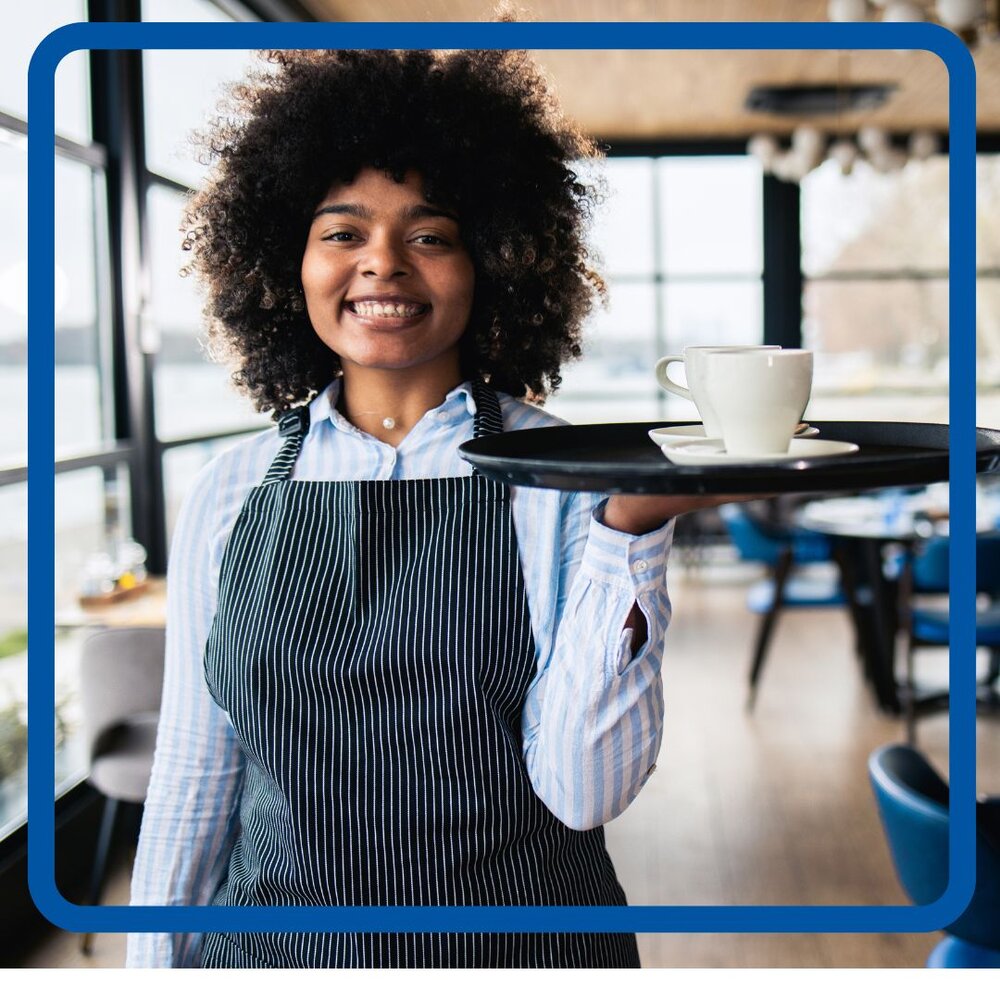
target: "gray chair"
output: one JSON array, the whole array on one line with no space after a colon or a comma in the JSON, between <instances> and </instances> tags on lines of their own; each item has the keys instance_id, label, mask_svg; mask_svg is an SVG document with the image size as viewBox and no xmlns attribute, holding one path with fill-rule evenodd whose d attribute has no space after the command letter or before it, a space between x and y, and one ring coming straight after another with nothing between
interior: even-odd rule
<instances>
[{"instance_id":1,"label":"gray chair","mask_svg":"<svg viewBox=\"0 0 1000 1000\"><path fill-rule=\"evenodd\" d=\"M126 803L140 805L145 801L153 760L163 681L165 647L163 627L102 628L89 634L83 642L80 667L80 687L84 729L90 773L89 781L106 799L94 862L88 903L96 906L100 901L110 849L120 805ZM90 954L91 934L84 934L81 943L83 954Z\"/></svg>"}]
</instances>

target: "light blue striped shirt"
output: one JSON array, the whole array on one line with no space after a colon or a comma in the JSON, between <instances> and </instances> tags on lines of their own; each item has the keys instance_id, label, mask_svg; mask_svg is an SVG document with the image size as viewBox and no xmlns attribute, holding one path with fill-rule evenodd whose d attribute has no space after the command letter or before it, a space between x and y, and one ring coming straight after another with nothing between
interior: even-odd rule
<instances>
[{"instance_id":1,"label":"light blue striped shirt","mask_svg":"<svg viewBox=\"0 0 1000 1000\"><path fill-rule=\"evenodd\" d=\"M660 666L670 611L665 575L674 522L640 537L614 531L600 521L605 499L599 495L512 487L511 507L539 667L522 709L523 756L535 792L561 821L576 829L588 829L613 819L631 803L653 770L662 737L663 704ZM239 829L238 809L243 777L243 758L229 719L209 695L203 672L204 648L216 607L219 570L225 545L248 490L262 482L280 442L272 428L229 449L202 468L182 506L172 539L169 565L165 678L157 743L132 882L131 905L207 905L221 880ZM354 427L335 409L340 387L338 379L310 403L310 426L291 478L328 481L439 478L472 475L472 467L457 455L458 446L473 437L475 405L468 382L453 389L440 406L427 412L395 449ZM129 934L126 964L132 968L197 965L201 934ZM505 431L566 423L539 408L499 393ZM632 632L624 623L637 600L647 620L648 639L632 657Z\"/></svg>"}]
</instances>

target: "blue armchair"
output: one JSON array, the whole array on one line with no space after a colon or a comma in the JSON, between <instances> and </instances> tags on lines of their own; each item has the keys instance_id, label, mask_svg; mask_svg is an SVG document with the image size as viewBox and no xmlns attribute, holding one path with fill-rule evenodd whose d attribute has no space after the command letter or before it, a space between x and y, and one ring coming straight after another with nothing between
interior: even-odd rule
<instances>
[{"instance_id":1,"label":"blue armchair","mask_svg":"<svg viewBox=\"0 0 1000 1000\"><path fill-rule=\"evenodd\" d=\"M874 751L868 760L869 774L898 878L911 900L920 906L931 903L942 895L948 882L948 845L949 839L948 786L919 752L907 745L889 745ZM932 950L927 967L1000 968L1000 797L977 802L976 847L976 886L971 902L958 919L945 928L945 938Z\"/></svg>"}]
</instances>

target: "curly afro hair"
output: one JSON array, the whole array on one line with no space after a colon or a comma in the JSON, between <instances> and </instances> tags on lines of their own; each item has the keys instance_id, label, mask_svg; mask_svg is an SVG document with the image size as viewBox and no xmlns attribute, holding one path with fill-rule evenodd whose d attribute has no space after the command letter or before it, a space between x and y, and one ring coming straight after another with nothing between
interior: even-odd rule
<instances>
[{"instance_id":1,"label":"curly afro hair","mask_svg":"<svg viewBox=\"0 0 1000 1000\"><path fill-rule=\"evenodd\" d=\"M538 69L519 51L266 51L264 66L232 89L224 113L201 138L213 168L205 188L191 197L184 218L184 245L207 292L210 351L234 363L233 380L259 410L275 416L308 399L341 373L339 357L322 343L308 322L300 278L301 261L315 206L334 183L349 183L366 167L380 169L399 182L408 170L420 172L428 201L455 209L475 271L474 300L469 325L459 342L464 377L481 376L514 397L541 399L559 387L561 363L580 356L581 326L597 298L606 299L605 285L590 263L584 236L599 191L578 179L571 161L600 156L594 144L561 116Z\"/></svg>"}]
</instances>

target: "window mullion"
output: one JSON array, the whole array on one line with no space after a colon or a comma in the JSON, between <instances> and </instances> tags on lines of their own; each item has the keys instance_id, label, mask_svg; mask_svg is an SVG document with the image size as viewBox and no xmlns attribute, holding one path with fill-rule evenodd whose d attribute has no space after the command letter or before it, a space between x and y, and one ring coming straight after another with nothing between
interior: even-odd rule
<instances>
[{"instance_id":1,"label":"window mullion","mask_svg":"<svg viewBox=\"0 0 1000 1000\"><path fill-rule=\"evenodd\" d=\"M111 317L116 439L131 442L130 484L133 536L146 548L150 572L164 573L167 555L161 459L155 436L153 388L153 356L143 337L143 318L147 310L149 272L146 233L142 76L142 55L141 51L93 51L91 60L94 136L108 151L108 211L112 274ZM122 21L139 20L139 0L90 0L90 18L95 21Z\"/></svg>"},{"instance_id":2,"label":"window mullion","mask_svg":"<svg viewBox=\"0 0 1000 1000\"><path fill-rule=\"evenodd\" d=\"M763 177L763 310L764 342L787 348L802 347L802 298L803 280L801 266L800 189L797 184L782 181L766 173Z\"/></svg>"}]
</instances>

